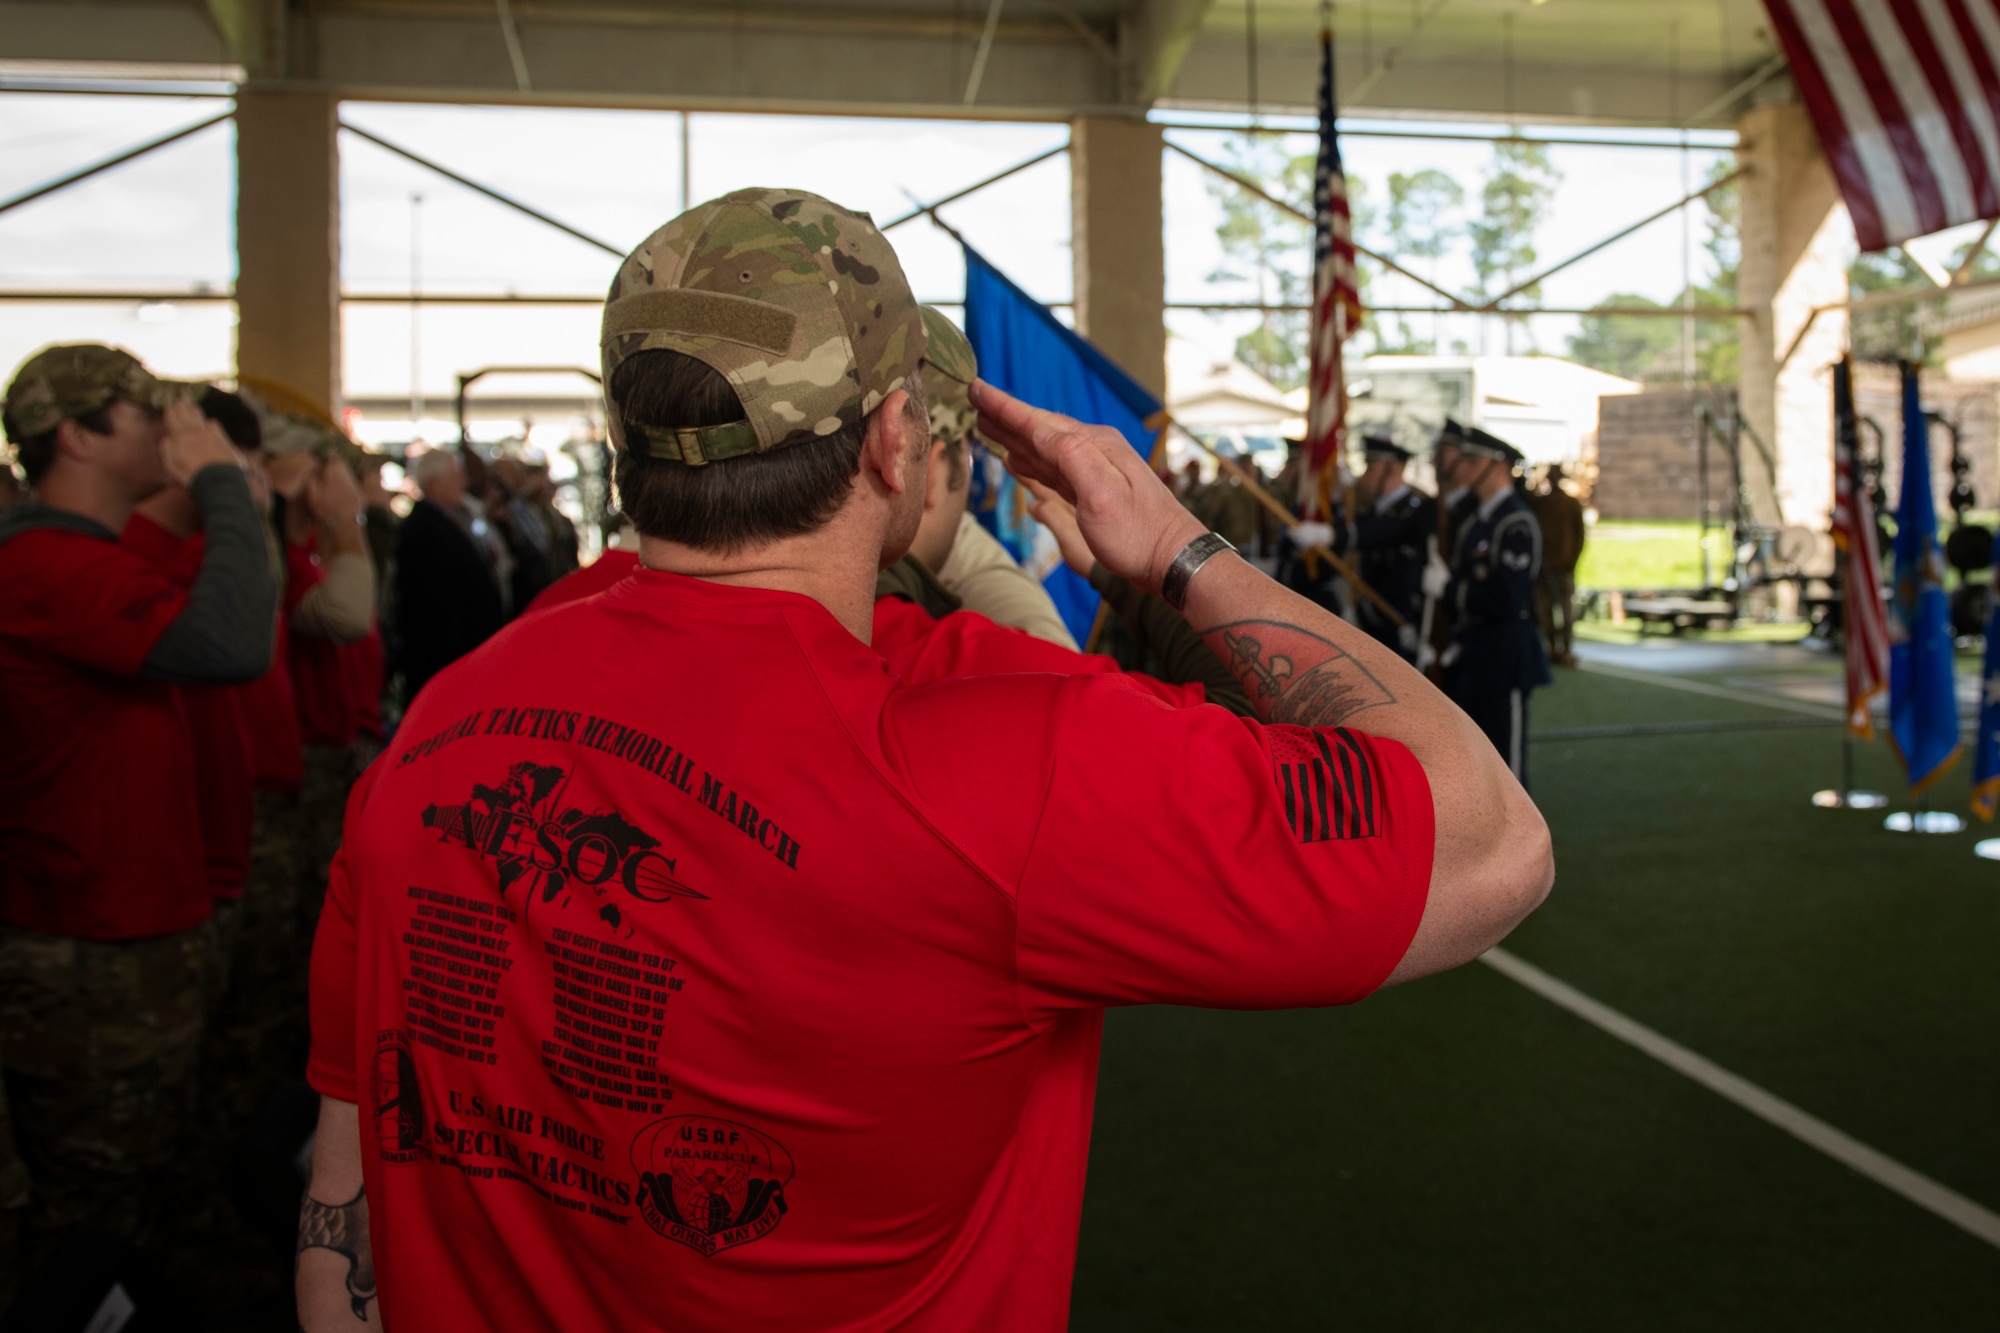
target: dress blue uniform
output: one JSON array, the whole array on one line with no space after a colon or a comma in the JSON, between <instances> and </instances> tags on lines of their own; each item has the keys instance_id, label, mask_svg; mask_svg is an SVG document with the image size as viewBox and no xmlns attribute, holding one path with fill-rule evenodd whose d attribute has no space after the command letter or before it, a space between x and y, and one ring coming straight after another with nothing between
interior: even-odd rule
<instances>
[{"instance_id":1,"label":"dress blue uniform","mask_svg":"<svg viewBox=\"0 0 2000 1333\"><path fill-rule=\"evenodd\" d=\"M1527 739L1529 694L1553 680L1535 617L1535 590L1541 563L1541 535L1534 516L1512 487L1481 503L1457 538L1446 601L1453 613L1454 635L1445 659L1445 691L1491 739L1524 787L1528 780ZM1501 459L1514 466L1522 460L1518 451L1474 427L1464 448L1469 457Z\"/></svg>"},{"instance_id":2,"label":"dress blue uniform","mask_svg":"<svg viewBox=\"0 0 2000 1333\"><path fill-rule=\"evenodd\" d=\"M1411 661L1416 661L1423 600L1422 577L1427 558L1429 539L1437 534L1436 500L1404 484L1357 514L1350 533L1358 576L1401 615L1405 623L1399 626L1367 598L1357 599L1356 622L1370 635ZM1385 438L1371 437L1365 441L1366 457L1371 464L1383 459L1407 464L1414 455Z\"/></svg>"}]
</instances>

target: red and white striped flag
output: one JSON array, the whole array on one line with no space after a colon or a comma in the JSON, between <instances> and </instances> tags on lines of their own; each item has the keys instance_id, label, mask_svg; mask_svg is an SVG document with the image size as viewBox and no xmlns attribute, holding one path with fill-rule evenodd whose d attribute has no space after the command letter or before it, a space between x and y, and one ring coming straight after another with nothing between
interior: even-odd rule
<instances>
[{"instance_id":1,"label":"red and white striped flag","mask_svg":"<svg viewBox=\"0 0 2000 1333\"><path fill-rule=\"evenodd\" d=\"M1310 325L1306 465L1300 476L1299 508L1307 518L1330 519L1329 492L1335 480L1345 483L1343 450L1345 431L1346 394L1341 358L1345 337L1360 326L1361 314L1349 202L1336 133L1333 44L1330 10L1323 6L1319 95L1320 145L1314 180L1314 246L1313 301Z\"/></svg>"},{"instance_id":2,"label":"red and white striped flag","mask_svg":"<svg viewBox=\"0 0 2000 1333\"><path fill-rule=\"evenodd\" d=\"M1766 0L1776 32L1849 209L1861 250L1875 251L1958 224L2000 216L2000 12L1995 0Z\"/></svg>"},{"instance_id":3,"label":"red and white striped flag","mask_svg":"<svg viewBox=\"0 0 2000 1333\"><path fill-rule=\"evenodd\" d=\"M1860 465L1849 359L1844 358L1834 367L1835 448L1835 495L1833 513L1833 537L1846 556L1843 602L1848 733L1862 739L1873 739L1874 733L1870 704L1888 686L1889 630L1882 580L1876 519Z\"/></svg>"}]
</instances>

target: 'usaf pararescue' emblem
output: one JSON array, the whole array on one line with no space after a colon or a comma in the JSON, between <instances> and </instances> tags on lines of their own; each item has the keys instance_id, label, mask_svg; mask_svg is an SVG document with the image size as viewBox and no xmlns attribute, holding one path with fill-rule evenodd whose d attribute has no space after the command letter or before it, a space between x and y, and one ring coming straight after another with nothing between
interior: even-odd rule
<instances>
[{"instance_id":1,"label":"'usaf pararescue' emblem","mask_svg":"<svg viewBox=\"0 0 2000 1333\"><path fill-rule=\"evenodd\" d=\"M383 1161L394 1164L411 1162L418 1156L423 1143L425 1118L415 1066L405 1033L392 1029L378 1032L371 1095L374 1112L378 1150Z\"/></svg>"},{"instance_id":2,"label":"'usaf pararescue' emblem","mask_svg":"<svg viewBox=\"0 0 2000 1333\"><path fill-rule=\"evenodd\" d=\"M657 1233L706 1255L763 1238L776 1228L788 1209L783 1190L794 1174L791 1155L770 1137L739 1123L703 1116L676 1116L652 1122L634 1138L630 1157L639 1177L639 1212Z\"/></svg>"}]
</instances>

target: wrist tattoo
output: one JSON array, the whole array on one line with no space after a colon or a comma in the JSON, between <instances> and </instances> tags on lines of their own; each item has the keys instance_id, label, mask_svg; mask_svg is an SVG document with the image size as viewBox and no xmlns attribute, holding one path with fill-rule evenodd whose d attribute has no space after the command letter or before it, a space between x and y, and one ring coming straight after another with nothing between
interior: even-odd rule
<instances>
[{"instance_id":1,"label":"wrist tattoo","mask_svg":"<svg viewBox=\"0 0 2000 1333\"><path fill-rule=\"evenodd\" d=\"M323 1247L349 1261L345 1284L355 1318L365 1323L368 1319L367 1306L377 1295L364 1186L346 1205L328 1205L313 1198L309 1190L302 1194L295 1259L295 1279L305 1250Z\"/></svg>"},{"instance_id":2,"label":"wrist tattoo","mask_svg":"<svg viewBox=\"0 0 2000 1333\"><path fill-rule=\"evenodd\" d=\"M1263 720L1307 726L1338 726L1367 708L1397 703L1396 696L1359 662L1330 641L1292 624L1272 621L1251 620L1222 624L1200 631L1200 635L1242 685Z\"/></svg>"}]
</instances>

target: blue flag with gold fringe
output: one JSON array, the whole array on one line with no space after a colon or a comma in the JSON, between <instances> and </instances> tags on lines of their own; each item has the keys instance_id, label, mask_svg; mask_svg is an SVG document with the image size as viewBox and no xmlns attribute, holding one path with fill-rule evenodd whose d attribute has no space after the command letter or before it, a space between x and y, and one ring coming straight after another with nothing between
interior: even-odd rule
<instances>
[{"instance_id":1,"label":"blue flag with gold fringe","mask_svg":"<svg viewBox=\"0 0 2000 1333\"><path fill-rule=\"evenodd\" d=\"M1029 403L1088 423L1116 427L1142 455L1149 453L1154 434L1145 421L1162 411L1162 403L1088 341L1062 324L1047 307L1026 294L974 250L966 245L965 332L977 356L981 378ZM974 466L970 510L1044 586L1079 646L1087 646L1100 599L1087 581L1063 564L1053 542L1025 512L1025 491L994 457L979 457Z\"/></svg>"},{"instance_id":2,"label":"blue flag with gold fringe","mask_svg":"<svg viewBox=\"0 0 2000 1333\"><path fill-rule=\"evenodd\" d=\"M1943 577L1944 564L1938 542L1927 420L1921 406L1916 366L1902 364L1903 448L1895 546L1890 658L1890 741L1905 769L1912 795L1920 794L1950 769L1960 752L1959 723L1953 676L1953 637Z\"/></svg>"}]
</instances>

